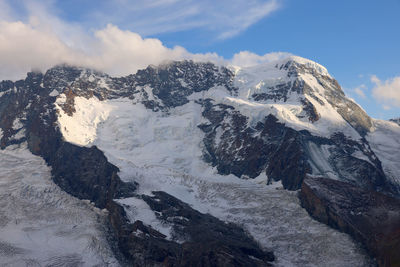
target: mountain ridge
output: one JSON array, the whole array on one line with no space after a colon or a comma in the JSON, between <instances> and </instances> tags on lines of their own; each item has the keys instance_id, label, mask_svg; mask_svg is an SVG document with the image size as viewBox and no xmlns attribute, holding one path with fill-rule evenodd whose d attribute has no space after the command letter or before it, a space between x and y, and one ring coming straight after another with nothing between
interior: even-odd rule
<instances>
[{"instance_id":1,"label":"mountain ridge","mask_svg":"<svg viewBox=\"0 0 400 267\"><path fill-rule=\"evenodd\" d=\"M110 222L115 232L122 251L129 259L131 244L141 244L139 232L148 232L159 250L164 242L177 242L170 263L179 262L179 239L168 240L178 231L174 223L166 227L174 215L159 214L159 206L147 208L156 215L139 223L137 207L145 199L154 204L148 197L161 190L178 200L170 203L182 207L179 201L187 202L193 209L219 216L218 209L207 203L211 186L217 183L243 183L248 186L258 182L272 186L280 182L286 190L299 190L306 176L321 176L350 183L366 190L373 190L397 197L400 189L396 155L387 151L387 146L400 130L370 118L357 104L346 98L337 81L320 65L304 59L296 58L241 69L231 69L209 63L199 63L190 61L172 62L159 67L152 66L125 77L111 77L106 74L87 69L63 65L54 67L45 73L28 73L27 79L15 82L7 81L0 82L0 108L1 148L27 143L31 152L41 155L53 169L53 180L64 190L77 197L92 200L99 208L108 207L110 214ZM262 258L259 248L255 244L252 254L232 248L238 258L247 259L239 255L257 255ZM267 262L274 259L268 255L268 246L263 245ZM278 245L278 262L286 257ZM93 168L97 160L100 165L97 171L105 173L98 176ZM152 258L153 264L165 256L162 252L160 259ZM229 211L226 218L232 218L234 211ZM142 257L149 257L143 246ZM66 160L80 166L65 165ZM228 193L218 205L230 198ZM78 178L84 173L88 178ZM182 208L184 213L193 212ZM157 238L166 239L157 243Z\"/></svg>"}]
</instances>

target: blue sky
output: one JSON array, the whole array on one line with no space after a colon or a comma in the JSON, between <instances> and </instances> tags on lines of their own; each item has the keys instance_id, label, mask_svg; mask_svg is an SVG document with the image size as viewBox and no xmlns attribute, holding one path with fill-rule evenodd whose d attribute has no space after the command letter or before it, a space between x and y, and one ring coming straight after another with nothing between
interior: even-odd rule
<instances>
[{"instance_id":1,"label":"blue sky","mask_svg":"<svg viewBox=\"0 0 400 267\"><path fill-rule=\"evenodd\" d=\"M373 117L386 119L400 116L400 34L398 29L400 25L400 0L375 1L369 0L335 1L299 0L241 0L233 1L221 0L217 1L173 0L149 0L145 1L129 0L100 1L79 0L50 0L44 1L0 0L0 21L13 22L20 21L29 28L23 29L25 37L30 35L29 31L39 31L44 41L60 43L60 51L49 56L49 64L56 61L58 57L64 58L65 50L75 48L72 60L70 51L67 58L74 62L79 58L78 48L87 53L94 51L102 51L94 38L100 38L102 42L108 44L110 34L121 41L125 38L137 43L140 38L145 39L136 49L143 51L149 46L160 52L153 56L178 58L187 53L194 53L230 59L239 51L248 51L260 55L275 52L287 52L314 60L325 66L343 87L347 95L353 98ZM147 64L146 56L136 52L136 57L140 57L142 65ZM34 65L36 59L32 59L30 63L26 63L21 59L20 65L14 67ZM163 44L147 41L146 37L160 40ZM3 31L3 35L7 37L11 33ZM107 54L114 50L107 46ZM25 43L36 41L34 37ZM6 62L2 57L0 44L0 59ZM119 61L112 59L114 65ZM127 53L132 51L126 48Z\"/></svg>"}]
</instances>

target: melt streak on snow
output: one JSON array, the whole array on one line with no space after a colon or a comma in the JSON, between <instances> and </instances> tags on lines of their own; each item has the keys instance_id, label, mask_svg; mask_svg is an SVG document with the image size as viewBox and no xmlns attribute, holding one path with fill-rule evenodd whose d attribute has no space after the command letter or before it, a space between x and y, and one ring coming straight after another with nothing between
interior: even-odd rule
<instances>
[{"instance_id":1,"label":"melt streak on snow","mask_svg":"<svg viewBox=\"0 0 400 267\"><path fill-rule=\"evenodd\" d=\"M105 237L106 230L103 225L104 214L90 204L72 197L56 186L50 179L50 171L43 159L31 154L25 144L20 147L8 147L0 152L0 166L1 170L0 179L0 260L3 266L119 266L112 253Z\"/></svg>"}]
</instances>

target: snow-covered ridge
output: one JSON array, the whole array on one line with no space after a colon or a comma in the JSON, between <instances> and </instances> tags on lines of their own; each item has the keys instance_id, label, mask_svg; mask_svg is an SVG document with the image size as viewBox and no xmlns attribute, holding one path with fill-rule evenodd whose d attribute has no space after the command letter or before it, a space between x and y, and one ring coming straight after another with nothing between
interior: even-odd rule
<instances>
[{"instance_id":1,"label":"snow-covered ridge","mask_svg":"<svg viewBox=\"0 0 400 267\"><path fill-rule=\"evenodd\" d=\"M213 106L213 112L218 112L218 104L228 108L245 118L245 128L254 129L270 115L276 118L279 122L296 131L306 130L314 136L329 139L337 133L343 134L345 138L362 144L363 136L357 127L359 118L369 119L358 106L346 98L337 83L330 77L301 70L306 64L324 73L317 63L293 56L290 60L282 60L239 69L234 74L222 71L213 65L175 62L167 66L149 68L139 72L138 77L133 75L120 80L108 77L104 73L98 78L94 72L86 71L85 75L79 74L72 84L74 94L74 111L71 115L62 109L67 99L64 93L60 94L56 100L59 127L66 141L83 146L90 146L99 142L99 130L111 120L132 120L133 124L119 134L118 140L123 139L123 145L111 148L118 149L118 153L127 150L133 150L138 153L133 156L144 166L151 163L166 169L173 168L183 169L183 174L195 169L192 162L201 161L210 152L206 142L212 142L216 149L225 151L232 146L220 140L225 131L224 138L235 133L226 133L227 126L223 129L217 124L212 125L217 134L215 139L206 140L206 134L198 128L214 122L204 116L206 102L210 100ZM380 163L374 162L371 150L353 147L348 156L364 161L380 171ZM313 170L323 170L322 173L334 172L335 166L313 166L319 156L311 153L307 156ZM242 144L229 153L236 156L234 160L246 161L245 157L241 156L250 144ZM276 62L286 63L296 62L301 65L298 73L293 74L297 69L282 67ZM234 127L232 117L227 116L224 123L230 127ZM348 179L352 174L337 175L331 174L338 179ZM314 150L318 153L326 152L323 146L317 145ZM147 150L158 150L159 154L147 156ZM167 139L165 153L160 150L160 145ZM249 175L253 178L263 171L261 169ZM165 135L169 134L180 138L173 141ZM333 154L327 153L326 161L332 160ZM185 155L189 146L194 154ZM195 144L189 136L197 136ZM114 135L119 131L115 129L108 134ZM90 79L89 83L91 87L87 87L86 79ZM191 125L181 129L178 125ZM169 118L162 121L158 116ZM122 95L117 90L122 86ZM354 118L351 114L362 114ZM184 116L178 115L184 109ZM150 129L147 121L152 121ZM106 149L99 145L100 150ZM128 113L134 113L133 118ZM243 175L238 171L238 177Z\"/></svg>"},{"instance_id":2,"label":"snow-covered ridge","mask_svg":"<svg viewBox=\"0 0 400 267\"><path fill-rule=\"evenodd\" d=\"M246 66L240 66L234 65L228 66L235 74L242 69L250 69L254 70L261 69L267 69L271 70L273 68L280 69L284 68L289 69L291 66L295 68L301 66L302 68L312 70L312 72L320 75L325 76L332 78L328 71L325 67L318 63L308 59L301 57L292 55L283 58L271 61L259 63L260 64L253 64Z\"/></svg>"},{"instance_id":3,"label":"snow-covered ridge","mask_svg":"<svg viewBox=\"0 0 400 267\"><path fill-rule=\"evenodd\" d=\"M327 139L335 132L341 132L351 139L359 141L360 136L327 99L328 93L337 89L323 69L311 62L297 58L293 60L276 62L239 69L234 73L213 65L175 62L154 71L155 66L142 71L137 75L115 78L88 70L76 69L54 71L54 76L46 74L42 85L50 95L47 99L55 103L54 115L58 116L58 126L66 141L83 146L95 145L104 152L109 162L121 169L119 175L125 182L134 181L139 183L137 194L149 195L155 190L162 190L189 204L198 211L210 213L218 218L240 224L247 230L266 248L273 248L278 258L277 266L298 266L324 264L329 266L364 265L365 258L356 245L343 235L312 220L300 206L295 193L282 190L280 182L266 185L272 176L263 164L255 175L223 173L209 161L204 161L205 149L211 145L234 155L233 162L245 162L248 155L257 155L250 143L265 145L283 141L293 145L288 154L302 153L304 147L295 142L303 137L298 130L307 130L322 141L309 149L314 154L304 160L305 164L311 160L315 163L311 168L331 172L333 178L339 179L331 159L336 144ZM155 212L136 197L119 199L131 221L139 219L174 240L173 229L161 221ZM277 135L289 133L287 139L280 139L273 135L263 134L262 123L268 115L277 118L281 123L264 123L264 130L277 128ZM362 148L350 152L353 157L374 164ZM239 140L244 132L252 134L246 143ZM239 139L233 151L226 149ZM239 153L246 147L251 147L250 153ZM206 140L205 131L216 136ZM309 120L312 114L316 120ZM239 129L230 132L226 129ZM236 127L237 123L245 127Z\"/></svg>"},{"instance_id":4,"label":"snow-covered ridge","mask_svg":"<svg viewBox=\"0 0 400 267\"><path fill-rule=\"evenodd\" d=\"M235 69L233 84L237 91L234 95L224 86L214 86L205 91L193 93L189 97L190 101L209 98L215 101L231 105L240 112L245 114L255 123L271 113L277 117L280 121L297 130L307 130L316 135L328 137L335 132L344 132L346 136L359 140L360 136L338 112L327 99L326 90L312 73L301 73L296 77L290 76L288 68L282 66L289 64L298 64L312 69L325 76L330 77L326 69L321 65L310 60L295 56L291 56L284 59L249 67ZM81 145L86 145L95 140L96 125L107 118L108 110L106 101L101 102L94 98L87 99L77 97L75 105L76 111L72 117L65 114L59 106L65 102L65 94L60 94L57 99L57 108L59 112L59 118L60 128L66 140ZM106 90L112 95L118 89L118 85L112 84L112 79L103 74L98 79L95 72L84 71L86 75L77 75L77 80L86 79L96 87ZM140 84L133 89L139 92L133 96L135 100L133 102L138 103L144 101L160 107L166 106L159 97L153 94L155 89L148 84ZM315 109L317 120L312 122L305 111L304 103L305 99ZM182 88L191 87L179 77L178 81ZM169 67L164 65L159 67L165 70ZM176 72L183 72L181 68L177 67ZM76 86L76 90L80 91L85 90ZM143 78L143 72L138 77ZM101 96L108 94L100 92ZM174 96L180 92L173 92ZM152 66L153 70L159 68ZM130 89L124 88L128 93ZM77 140L82 138L86 140Z\"/></svg>"},{"instance_id":5,"label":"snow-covered ridge","mask_svg":"<svg viewBox=\"0 0 400 267\"><path fill-rule=\"evenodd\" d=\"M291 61L289 60L296 62L309 68L315 69L316 71L322 75L329 76L331 76L330 75L327 69L323 66L313 61L302 57L296 56L290 56L287 61Z\"/></svg>"}]
</instances>

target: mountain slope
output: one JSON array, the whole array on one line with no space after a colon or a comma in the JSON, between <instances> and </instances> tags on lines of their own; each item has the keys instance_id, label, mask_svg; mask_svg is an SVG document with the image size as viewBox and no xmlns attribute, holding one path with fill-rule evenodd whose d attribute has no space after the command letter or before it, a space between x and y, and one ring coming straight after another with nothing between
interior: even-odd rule
<instances>
[{"instance_id":1,"label":"mountain slope","mask_svg":"<svg viewBox=\"0 0 400 267\"><path fill-rule=\"evenodd\" d=\"M336 179L350 181L366 188L396 193L399 187L390 173L388 178L383 171L381 162L365 138L370 133L374 131L373 121L357 104L346 98L338 83L332 78L322 66L301 58L293 57L286 60L244 69L236 69L234 73L225 68L219 68L211 65L186 62L179 62L157 67L149 67L145 70L124 78L113 78L81 69L80 76L71 82L67 94L58 95L57 104L61 132L66 140L81 145L88 145L94 141L98 123L107 119L111 108L107 104L113 99L127 98L137 106L143 105L147 111L138 111L138 107L123 106L147 116L160 113L167 116L180 108L192 107L187 113L193 124L201 129L203 137L201 142L203 158L218 169L219 174L233 174L238 177L244 176L254 178L264 172L272 180L282 180L285 188L298 189L305 174L324 175ZM279 164L283 166L279 171L273 168Z\"/></svg>"},{"instance_id":2,"label":"mountain slope","mask_svg":"<svg viewBox=\"0 0 400 267\"><path fill-rule=\"evenodd\" d=\"M11 146L4 150L0 151L1 168L0 191L0 261L2 266L75 266L84 263L91 266L98 265L119 266L114 254L107 241L106 214L88 203L74 198L64 192L51 181L50 169L41 158L31 154L25 146L19 147Z\"/></svg>"},{"instance_id":3,"label":"mountain slope","mask_svg":"<svg viewBox=\"0 0 400 267\"><path fill-rule=\"evenodd\" d=\"M323 262L330 266L364 266L371 263L348 237L311 220L305 211L301 209L295 193L277 189L282 184L285 189L298 190L306 176L322 176L348 182L365 189L381 191L389 195L399 195L399 150L389 144L398 142L400 127L371 119L357 104L347 99L336 80L320 64L298 57L291 58L249 68L221 67L209 63L173 62L159 66L151 66L132 75L116 78L92 70L67 66L57 66L44 73L29 73L26 79L16 82L4 81L0 83L0 126L2 130L1 147L27 144L31 152L43 157L51 167L54 182L71 195L93 201L96 206L108 209L110 222L124 256L132 255L132 247L140 247L138 260L147 258L152 263L165 260L163 247L167 244L173 249L166 252L171 263L184 264L179 255L189 241L201 242L189 226L194 223L189 217L170 213L169 204L181 214L209 213L218 219L239 224L259 242L264 252L252 241L246 241L252 252L231 247L229 253L235 253L235 258L252 262L262 259L270 262L274 258L264 250L274 249L277 265L317 265ZM216 227L208 229L212 237L214 229L224 229L232 235L220 241L230 245L234 233L245 239L241 230L200 214L198 224L211 219ZM154 250L161 251L158 258L146 254L145 242L152 242ZM225 262L226 251L222 250L218 257ZM187 259L199 257L191 250ZM157 201L169 205L160 207L155 205ZM204 246L207 261L212 259ZM189 204L185 206L179 200Z\"/></svg>"}]
</instances>

